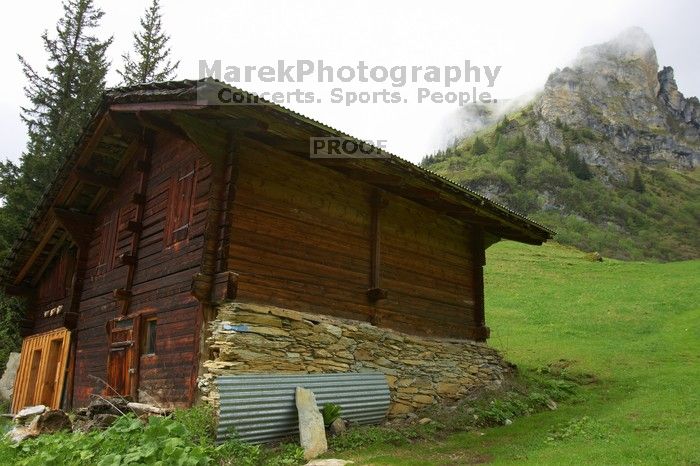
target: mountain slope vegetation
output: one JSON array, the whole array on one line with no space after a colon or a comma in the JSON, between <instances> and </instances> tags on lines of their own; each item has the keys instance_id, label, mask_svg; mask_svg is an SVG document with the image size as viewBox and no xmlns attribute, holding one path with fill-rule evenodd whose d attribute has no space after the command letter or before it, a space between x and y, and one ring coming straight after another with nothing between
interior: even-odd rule
<instances>
[{"instance_id":1,"label":"mountain slope vegetation","mask_svg":"<svg viewBox=\"0 0 700 466\"><path fill-rule=\"evenodd\" d=\"M541 93L529 104L457 142L451 147L423 159L422 166L474 189L556 230L560 242L620 259L652 259L668 261L700 257L700 182L696 167L700 160L700 105L696 98L685 98L678 90L670 67L659 70L651 40L640 30L634 29L609 42L584 49L573 65L553 73Z\"/></svg>"}]
</instances>

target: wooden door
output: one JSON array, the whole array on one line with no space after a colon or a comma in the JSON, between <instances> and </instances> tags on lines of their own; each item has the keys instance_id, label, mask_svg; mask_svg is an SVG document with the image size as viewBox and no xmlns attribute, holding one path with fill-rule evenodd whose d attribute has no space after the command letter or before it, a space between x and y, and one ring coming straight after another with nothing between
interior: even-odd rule
<instances>
[{"instance_id":1,"label":"wooden door","mask_svg":"<svg viewBox=\"0 0 700 466\"><path fill-rule=\"evenodd\" d=\"M109 343L109 350L107 370L107 382L110 386L105 390L105 394L112 396L118 394L122 396L131 396L135 393L136 369L134 364L135 356L134 319L123 319L112 321L108 331Z\"/></svg>"},{"instance_id":2,"label":"wooden door","mask_svg":"<svg viewBox=\"0 0 700 466\"><path fill-rule=\"evenodd\" d=\"M70 340L70 332L64 328L56 330L28 337L23 340L19 367L14 387L13 395L12 412L15 413L25 407L39 404L43 404L52 409L60 408L68 360L68 355Z\"/></svg>"}]
</instances>

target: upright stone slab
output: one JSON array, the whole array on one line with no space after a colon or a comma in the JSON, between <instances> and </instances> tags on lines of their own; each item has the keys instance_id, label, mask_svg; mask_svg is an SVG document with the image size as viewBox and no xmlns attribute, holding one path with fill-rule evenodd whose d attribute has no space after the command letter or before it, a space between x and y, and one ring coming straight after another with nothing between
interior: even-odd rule
<instances>
[{"instance_id":1,"label":"upright stone slab","mask_svg":"<svg viewBox=\"0 0 700 466\"><path fill-rule=\"evenodd\" d=\"M310 390L300 387L296 387L296 404L299 420L300 443L304 450L304 458L308 460L312 459L327 451L328 448L323 417L318 408L314 393Z\"/></svg>"},{"instance_id":2,"label":"upright stone slab","mask_svg":"<svg viewBox=\"0 0 700 466\"><path fill-rule=\"evenodd\" d=\"M20 361L20 353L12 352L9 356L6 367L0 378L0 400L10 401L13 393L14 384Z\"/></svg>"}]
</instances>

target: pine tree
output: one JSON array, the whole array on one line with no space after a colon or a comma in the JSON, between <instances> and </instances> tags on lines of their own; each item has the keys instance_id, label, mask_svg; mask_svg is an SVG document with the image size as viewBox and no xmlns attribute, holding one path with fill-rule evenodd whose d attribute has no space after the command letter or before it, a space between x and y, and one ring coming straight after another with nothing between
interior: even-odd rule
<instances>
[{"instance_id":1,"label":"pine tree","mask_svg":"<svg viewBox=\"0 0 700 466\"><path fill-rule=\"evenodd\" d=\"M472 153L475 155L482 155L487 153L489 148L488 147L481 139L477 136L474 141L473 145L472 146Z\"/></svg>"},{"instance_id":2,"label":"pine tree","mask_svg":"<svg viewBox=\"0 0 700 466\"><path fill-rule=\"evenodd\" d=\"M130 85L141 83L165 81L172 79L180 62L178 61L172 64L169 58L171 50L167 45L170 38L162 30L159 0L153 0L151 6L146 10L145 15L140 21L141 32L133 34L136 58L132 59L129 53L122 55L124 61L123 69L118 71L125 85Z\"/></svg>"},{"instance_id":3,"label":"pine tree","mask_svg":"<svg viewBox=\"0 0 700 466\"><path fill-rule=\"evenodd\" d=\"M632 189L637 192L640 193L644 193L646 189L640 173L639 169L635 169L632 182Z\"/></svg>"},{"instance_id":4,"label":"pine tree","mask_svg":"<svg viewBox=\"0 0 700 466\"><path fill-rule=\"evenodd\" d=\"M113 39L102 41L91 32L97 27L104 13L94 5L93 0L65 0L63 4L64 15L57 23L55 37L50 37L47 31L41 35L48 58L45 74L37 71L19 54L19 59L28 82L24 89L29 105L22 108L21 117L27 127L28 143L19 165L9 161L0 164L0 197L3 202L0 212L0 254L4 254L18 235L21 227L69 153L96 105L104 89L106 75L109 65L106 59L106 52Z\"/></svg>"},{"instance_id":5,"label":"pine tree","mask_svg":"<svg viewBox=\"0 0 700 466\"><path fill-rule=\"evenodd\" d=\"M528 168L528 162L525 153L521 151L515 158L515 164L513 169L513 173L516 180L519 185L523 185L527 174Z\"/></svg>"},{"instance_id":6,"label":"pine tree","mask_svg":"<svg viewBox=\"0 0 700 466\"><path fill-rule=\"evenodd\" d=\"M566 146L564 154L564 158L568 169L578 178L582 180L589 180L593 178L593 174L590 169L587 163L582 159L568 146Z\"/></svg>"}]
</instances>

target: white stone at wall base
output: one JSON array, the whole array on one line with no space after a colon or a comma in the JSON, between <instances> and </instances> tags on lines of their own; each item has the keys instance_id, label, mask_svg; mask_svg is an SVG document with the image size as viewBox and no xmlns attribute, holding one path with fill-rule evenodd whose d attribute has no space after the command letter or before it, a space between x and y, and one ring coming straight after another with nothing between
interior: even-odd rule
<instances>
[{"instance_id":1,"label":"white stone at wall base","mask_svg":"<svg viewBox=\"0 0 700 466\"><path fill-rule=\"evenodd\" d=\"M326 452L328 448L323 417L318 408L314 394L311 390L297 386L295 396L296 405L298 413L300 438L300 444L304 450L304 458L307 460L313 459Z\"/></svg>"}]
</instances>

